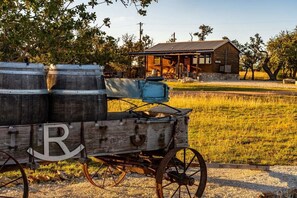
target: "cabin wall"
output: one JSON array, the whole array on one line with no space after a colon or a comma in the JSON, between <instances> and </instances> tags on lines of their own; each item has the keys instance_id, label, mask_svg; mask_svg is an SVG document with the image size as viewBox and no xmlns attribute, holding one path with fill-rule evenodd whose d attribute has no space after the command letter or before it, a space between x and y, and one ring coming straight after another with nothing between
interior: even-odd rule
<instances>
[{"instance_id":1,"label":"cabin wall","mask_svg":"<svg viewBox=\"0 0 297 198\"><path fill-rule=\"evenodd\" d=\"M220 47L214 51L214 61L215 65L212 70L220 73L222 73L239 74L239 53L238 51L232 44L228 43ZM231 66L231 70L230 72L226 72L220 71L220 67L225 66L225 65L229 65Z\"/></svg>"},{"instance_id":2,"label":"cabin wall","mask_svg":"<svg viewBox=\"0 0 297 198\"><path fill-rule=\"evenodd\" d=\"M206 53L211 55L211 63L207 64L199 64L197 69L197 64L193 62L193 57L197 54L178 55L173 55L159 56L161 61L156 61L153 55L147 56L146 73L147 76L162 76L165 78L180 78L187 77L198 78L203 76L203 80L235 80L239 78L239 51L230 43L226 43L226 44L218 48L213 52ZM177 68L176 64L178 61L180 64ZM204 54L200 52L201 56ZM173 59L175 62L174 64Z\"/></svg>"}]
</instances>

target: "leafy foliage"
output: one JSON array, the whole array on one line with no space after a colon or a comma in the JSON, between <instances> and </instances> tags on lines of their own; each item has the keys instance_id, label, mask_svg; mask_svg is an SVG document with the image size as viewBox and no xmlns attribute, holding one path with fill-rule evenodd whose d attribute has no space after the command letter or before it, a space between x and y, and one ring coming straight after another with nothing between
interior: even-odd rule
<instances>
[{"instance_id":1,"label":"leafy foliage","mask_svg":"<svg viewBox=\"0 0 297 198\"><path fill-rule=\"evenodd\" d=\"M270 53L270 67L273 68L283 69L283 73L284 77L296 78L297 66L297 26L294 31L288 32L290 31L284 31L280 32L277 36L269 40L267 48Z\"/></svg>"},{"instance_id":2,"label":"leafy foliage","mask_svg":"<svg viewBox=\"0 0 297 198\"><path fill-rule=\"evenodd\" d=\"M127 77L136 77L143 76L145 71L142 71L141 68L144 69L143 64L144 66L144 57L139 57L136 59L128 54L136 52L140 52L143 51L148 48L153 44L153 40L147 35L142 36L141 40L136 41L136 37L137 36L133 35L126 34L122 36L123 45L119 48L117 56L118 61L114 62L112 62L110 66L113 67L114 70L126 72L127 73ZM132 66L134 61L138 64L133 67L135 68L131 68L131 64Z\"/></svg>"},{"instance_id":3,"label":"leafy foliage","mask_svg":"<svg viewBox=\"0 0 297 198\"><path fill-rule=\"evenodd\" d=\"M241 53L242 51L241 61L243 65L245 70L246 70L246 75L249 68L252 72L252 80L254 80L254 75L255 67L258 66L259 66L260 62L263 58L263 54L261 50L264 45L264 43L262 39L259 34L255 34L255 36L254 37L250 37L250 42L245 44L241 46Z\"/></svg>"},{"instance_id":4,"label":"leafy foliage","mask_svg":"<svg viewBox=\"0 0 297 198\"><path fill-rule=\"evenodd\" d=\"M246 75L249 69L252 71L252 79L254 79L254 74L255 66L264 70L268 75L270 80L277 80L278 73L282 70L283 78L289 77L290 78L296 78L297 68L297 28L293 31L283 31L273 38L270 39L266 47L262 39L259 34L255 34L255 36L250 38L250 42L243 45L237 44L242 53L241 61L246 71Z\"/></svg>"},{"instance_id":5,"label":"leafy foliage","mask_svg":"<svg viewBox=\"0 0 297 198\"><path fill-rule=\"evenodd\" d=\"M203 41L205 40L207 35L211 34L213 30L214 29L210 27L210 26L202 24L202 25L199 26L199 28L200 32L197 32L193 34L193 35L198 37L199 39L199 40Z\"/></svg>"},{"instance_id":6,"label":"leafy foliage","mask_svg":"<svg viewBox=\"0 0 297 198\"><path fill-rule=\"evenodd\" d=\"M95 62L104 64L116 59L114 52L117 51L117 40L107 35L99 29L104 25L110 27L110 18L104 18L101 26L93 26L96 19L96 13L88 9L104 3L108 5L118 1L116 0L105 0L100 2L97 0L91 0L78 4L73 0L54 0L46 1L24 0L0 0L0 61L22 61L28 56L32 62L40 62L45 64L54 63L91 63ZM155 0L120 0L126 6L134 5L137 10L140 14L145 15L146 13L144 9Z\"/></svg>"}]
</instances>

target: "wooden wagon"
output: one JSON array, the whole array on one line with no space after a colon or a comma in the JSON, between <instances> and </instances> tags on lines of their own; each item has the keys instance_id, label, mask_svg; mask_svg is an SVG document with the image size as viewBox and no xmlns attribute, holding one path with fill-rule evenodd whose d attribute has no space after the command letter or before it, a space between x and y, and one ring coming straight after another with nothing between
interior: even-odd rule
<instances>
[{"instance_id":1,"label":"wooden wagon","mask_svg":"<svg viewBox=\"0 0 297 198\"><path fill-rule=\"evenodd\" d=\"M201 155L195 150L188 147L188 125L190 109L178 109L158 102L155 107L140 111L135 108L122 112L107 112L105 118L92 121L84 120L85 116L60 116L61 121L2 125L0 127L0 167L1 174L12 169L16 169L18 173L1 181L0 191L8 185L15 184L23 189L23 197L28 197L28 182L23 167L25 165L33 167L40 162L47 162L64 160L72 158L79 159L83 166L84 173L89 182L97 187L103 188L118 185L129 172L141 174L156 178L156 189L158 197L201 197L205 188L207 177L206 165ZM85 95L91 96L93 92L88 89L88 94L84 94L81 89L64 91L59 90L55 93L59 95L59 104L52 102L58 99L50 99L49 103L60 105L61 101L65 101L65 97L61 98L60 93L71 95L66 101L74 100L76 94ZM0 99L6 98L7 91L0 87ZM96 114L103 113L94 107ZM57 116L61 106L55 110ZM102 92L99 97L102 102ZM4 123L8 121L3 117ZM101 116L95 115L96 119ZM75 120L68 120L70 117Z\"/></svg>"}]
</instances>

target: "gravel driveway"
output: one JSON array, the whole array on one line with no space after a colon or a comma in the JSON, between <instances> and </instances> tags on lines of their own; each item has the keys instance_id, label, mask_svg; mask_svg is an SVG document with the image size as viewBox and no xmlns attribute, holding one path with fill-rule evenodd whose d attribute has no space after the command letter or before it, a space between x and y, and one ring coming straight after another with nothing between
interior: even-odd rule
<instances>
[{"instance_id":1,"label":"gravel driveway","mask_svg":"<svg viewBox=\"0 0 297 198\"><path fill-rule=\"evenodd\" d=\"M295 197L297 197L297 166L271 166L269 171L265 171L244 169L216 168L208 168L208 183L203 197L208 198L236 197L245 198L259 197L262 192L271 192L288 197L290 197L285 194L290 191L292 193L295 188ZM91 198L95 197L104 198L132 198L156 198L155 182L154 178L149 178L134 174L127 177L118 187L112 187L104 190L92 186L82 178L80 179L44 184L30 184L30 198L60 198L64 197L79 198ZM18 192L9 189L5 195L16 195ZM290 198L294 198L292 194Z\"/></svg>"}]
</instances>

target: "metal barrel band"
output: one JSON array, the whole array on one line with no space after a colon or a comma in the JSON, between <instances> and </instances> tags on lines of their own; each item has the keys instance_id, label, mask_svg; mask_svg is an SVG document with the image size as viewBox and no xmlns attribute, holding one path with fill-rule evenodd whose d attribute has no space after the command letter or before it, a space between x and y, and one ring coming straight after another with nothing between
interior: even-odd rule
<instances>
[{"instance_id":1,"label":"metal barrel band","mask_svg":"<svg viewBox=\"0 0 297 198\"><path fill-rule=\"evenodd\" d=\"M41 95L48 94L48 90L46 89L26 89L28 90L24 89L0 89L0 94L15 95Z\"/></svg>"},{"instance_id":2,"label":"metal barrel band","mask_svg":"<svg viewBox=\"0 0 297 198\"><path fill-rule=\"evenodd\" d=\"M24 71L8 70L0 70L0 74L5 74L20 75L36 75L45 76L45 73L42 71Z\"/></svg>"},{"instance_id":3,"label":"metal barrel band","mask_svg":"<svg viewBox=\"0 0 297 198\"><path fill-rule=\"evenodd\" d=\"M102 95L106 94L106 90L104 89L105 90L101 89L103 90L50 90L49 92L50 94L59 95Z\"/></svg>"},{"instance_id":4,"label":"metal barrel band","mask_svg":"<svg viewBox=\"0 0 297 198\"><path fill-rule=\"evenodd\" d=\"M92 71L88 70L74 71L67 71L55 70L51 70L47 73L50 75L63 75L80 76L95 76L99 75L99 76L103 74L103 73L98 70Z\"/></svg>"},{"instance_id":5,"label":"metal barrel band","mask_svg":"<svg viewBox=\"0 0 297 198\"><path fill-rule=\"evenodd\" d=\"M39 63L29 63L31 64L16 62L0 62L0 68L9 68L9 69L13 68L17 68L20 69L18 68L34 69L43 69L44 67L44 65Z\"/></svg>"},{"instance_id":6,"label":"metal barrel band","mask_svg":"<svg viewBox=\"0 0 297 198\"><path fill-rule=\"evenodd\" d=\"M65 70L97 70L101 69L102 66L96 65L80 65L64 64L58 64L55 66L51 66L50 69Z\"/></svg>"}]
</instances>

